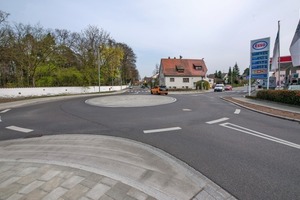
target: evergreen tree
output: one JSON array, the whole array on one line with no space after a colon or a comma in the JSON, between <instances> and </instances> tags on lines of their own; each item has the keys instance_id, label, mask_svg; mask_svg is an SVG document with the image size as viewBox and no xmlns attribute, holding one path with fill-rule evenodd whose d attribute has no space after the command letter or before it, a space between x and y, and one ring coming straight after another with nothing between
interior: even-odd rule
<instances>
[{"instance_id":1,"label":"evergreen tree","mask_svg":"<svg viewBox=\"0 0 300 200\"><path fill-rule=\"evenodd\" d=\"M220 71L218 71L218 77L216 77L222 79L222 72Z\"/></svg>"},{"instance_id":2,"label":"evergreen tree","mask_svg":"<svg viewBox=\"0 0 300 200\"><path fill-rule=\"evenodd\" d=\"M231 84L232 84L232 71L231 67L229 67L228 76L228 83Z\"/></svg>"}]
</instances>

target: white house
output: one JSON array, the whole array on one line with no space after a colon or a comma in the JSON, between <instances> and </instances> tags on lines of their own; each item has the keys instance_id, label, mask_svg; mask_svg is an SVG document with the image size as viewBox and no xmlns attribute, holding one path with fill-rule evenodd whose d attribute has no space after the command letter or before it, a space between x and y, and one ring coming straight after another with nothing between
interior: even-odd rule
<instances>
[{"instance_id":1,"label":"white house","mask_svg":"<svg viewBox=\"0 0 300 200\"><path fill-rule=\"evenodd\" d=\"M160 85L164 85L168 88L176 89L179 88L192 89L196 89L196 82L197 82L204 79L206 75L207 71L207 68L203 59L183 59L180 57L179 59L173 58L161 59L159 74L159 83Z\"/></svg>"}]
</instances>

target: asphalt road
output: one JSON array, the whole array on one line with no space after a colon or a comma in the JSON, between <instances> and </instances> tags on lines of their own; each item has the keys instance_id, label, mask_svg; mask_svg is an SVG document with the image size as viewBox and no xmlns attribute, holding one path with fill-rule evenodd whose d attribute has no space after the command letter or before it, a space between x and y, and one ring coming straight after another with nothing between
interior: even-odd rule
<instances>
[{"instance_id":1,"label":"asphalt road","mask_svg":"<svg viewBox=\"0 0 300 200\"><path fill-rule=\"evenodd\" d=\"M18 138L35 137L43 135L62 134L94 134L109 135L127 138L143 142L159 148L173 155L199 171L239 199L300 199L300 123L279 119L243 109L221 100L219 96L232 95L242 95L244 91L233 91L231 92L196 94L170 94L169 96L176 98L176 102L162 105L143 107L104 107L91 105L84 103L90 97L82 97L27 106L1 111L0 134L0 140ZM133 89L124 94L113 96L117 99L125 95L150 95L148 91Z\"/></svg>"}]
</instances>

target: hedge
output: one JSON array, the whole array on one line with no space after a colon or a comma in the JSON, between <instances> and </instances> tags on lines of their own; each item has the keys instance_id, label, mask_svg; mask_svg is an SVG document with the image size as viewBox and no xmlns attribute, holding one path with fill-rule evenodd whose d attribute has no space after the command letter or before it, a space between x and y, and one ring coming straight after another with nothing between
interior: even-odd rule
<instances>
[{"instance_id":1,"label":"hedge","mask_svg":"<svg viewBox=\"0 0 300 200\"><path fill-rule=\"evenodd\" d=\"M294 90L293 91L289 90L261 90L257 92L256 98L264 100L266 100L283 103L300 106L300 91Z\"/></svg>"}]
</instances>

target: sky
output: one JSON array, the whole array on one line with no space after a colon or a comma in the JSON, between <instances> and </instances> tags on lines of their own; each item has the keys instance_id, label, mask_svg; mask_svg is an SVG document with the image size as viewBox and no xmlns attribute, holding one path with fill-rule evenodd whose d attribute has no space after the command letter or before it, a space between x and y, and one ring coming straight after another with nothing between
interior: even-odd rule
<instances>
[{"instance_id":1,"label":"sky","mask_svg":"<svg viewBox=\"0 0 300 200\"><path fill-rule=\"evenodd\" d=\"M181 56L186 59L204 59L208 69L208 74L218 71L225 73L237 63L242 73L250 65L250 41L261 38L270 37L271 41L271 49L270 53L272 57L274 44L278 28L278 21L280 21L280 50L281 56L290 55L289 48L300 17L300 0L211 0L112 0L0 0L0 10L10 14L7 21L14 23L20 23L34 25L39 24L45 28L57 29L64 29L74 32L80 32L92 25L104 30L117 42L125 43L132 48L137 57L137 68L141 77L152 76L156 66L160 64L162 58L172 58Z\"/></svg>"}]
</instances>

